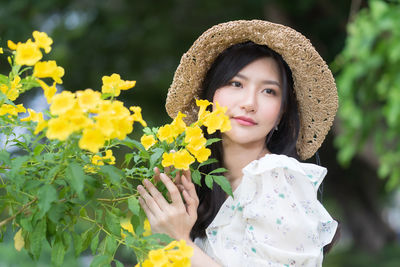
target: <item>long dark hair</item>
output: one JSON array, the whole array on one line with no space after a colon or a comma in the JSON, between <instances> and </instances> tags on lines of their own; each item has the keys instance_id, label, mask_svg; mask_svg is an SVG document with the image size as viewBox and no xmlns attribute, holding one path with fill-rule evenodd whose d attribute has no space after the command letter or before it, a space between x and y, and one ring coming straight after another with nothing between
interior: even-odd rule
<instances>
[{"instance_id":1,"label":"long dark hair","mask_svg":"<svg viewBox=\"0 0 400 267\"><path fill-rule=\"evenodd\" d=\"M202 94L200 98L212 102L215 91L219 88L227 84L239 71L252 62L258 59L266 57L273 58L278 66L282 83L282 100L280 113L281 119L278 125L278 130L271 130L266 139L266 146L271 153L282 154L296 158L299 158L296 150L296 143L299 131L299 121L297 103L293 89L293 81L290 69L280 55L266 46L262 45L258 45L252 42L245 42L247 43L236 44L223 51L216 59L207 73L202 84ZM201 237L205 237L205 230L215 217L226 198L225 192L215 183L212 190L205 186L204 177L202 179L203 186L196 186L197 193L199 198L198 218L191 231L191 238ZM217 163L204 166L201 172L208 173L212 170L223 166L222 142L218 142L211 145L212 157L218 159ZM217 132L206 138L221 138L220 132Z\"/></svg>"}]
</instances>

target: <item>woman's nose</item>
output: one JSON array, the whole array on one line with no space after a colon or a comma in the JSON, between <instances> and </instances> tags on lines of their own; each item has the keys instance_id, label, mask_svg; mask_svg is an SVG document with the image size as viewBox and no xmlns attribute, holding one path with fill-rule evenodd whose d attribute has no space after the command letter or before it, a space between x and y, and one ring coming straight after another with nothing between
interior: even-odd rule
<instances>
[{"instance_id":1,"label":"woman's nose","mask_svg":"<svg viewBox=\"0 0 400 267\"><path fill-rule=\"evenodd\" d=\"M257 106L257 102L256 95L252 90L244 90L244 94L243 94L240 106L243 109L247 112L252 112L256 111Z\"/></svg>"}]
</instances>

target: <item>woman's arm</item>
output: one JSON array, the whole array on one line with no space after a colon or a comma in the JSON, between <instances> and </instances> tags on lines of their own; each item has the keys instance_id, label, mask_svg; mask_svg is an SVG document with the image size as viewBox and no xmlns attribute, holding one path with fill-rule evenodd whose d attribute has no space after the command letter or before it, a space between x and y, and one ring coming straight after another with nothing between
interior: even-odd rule
<instances>
[{"instance_id":1,"label":"woman's arm","mask_svg":"<svg viewBox=\"0 0 400 267\"><path fill-rule=\"evenodd\" d=\"M147 180L143 181L144 186L138 185L138 191L140 194L139 202L146 214L151 226L152 232L157 233L165 233L177 240L184 239L188 245L192 246L194 250L194 254L191 260L192 266L206 266L211 267L216 266L220 266L199 248L190 238L190 232L197 219L197 209L199 202L194 185L191 181L190 176L190 172L187 172L179 178L182 186L176 186L166 174L156 172L156 176L164 183L171 197L171 203L168 202L151 182ZM182 201L181 192L184 199Z\"/></svg>"}]
</instances>

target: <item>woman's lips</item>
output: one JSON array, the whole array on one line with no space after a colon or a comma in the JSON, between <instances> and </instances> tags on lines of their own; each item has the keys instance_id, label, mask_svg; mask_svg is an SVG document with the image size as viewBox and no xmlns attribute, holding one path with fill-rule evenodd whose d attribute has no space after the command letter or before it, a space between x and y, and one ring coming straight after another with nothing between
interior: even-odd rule
<instances>
[{"instance_id":1,"label":"woman's lips","mask_svg":"<svg viewBox=\"0 0 400 267\"><path fill-rule=\"evenodd\" d=\"M234 120L241 125L248 126L252 126L258 124L255 121L248 117L242 116L236 116L238 117L233 117Z\"/></svg>"}]
</instances>

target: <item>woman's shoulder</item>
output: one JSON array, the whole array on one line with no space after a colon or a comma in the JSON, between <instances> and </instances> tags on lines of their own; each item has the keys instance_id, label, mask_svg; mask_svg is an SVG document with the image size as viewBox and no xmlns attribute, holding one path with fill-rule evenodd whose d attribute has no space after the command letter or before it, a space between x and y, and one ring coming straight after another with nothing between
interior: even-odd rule
<instances>
[{"instance_id":1,"label":"woman's shoulder","mask_svg":"<svg viewBox=\"0 0 400 267\"><path fill-rule=\"evenodd\" d=\"M327 169L321 166L315 164L309 163L305 163L301 162L294 158L285 155L271 154L266 154L265 156L257 160L250 162L243 170L244 177L250 176L255 177L261 177L266 176L275 175L279 172L289 175L292 179L295 178L299 182L304 182L312 185L317 190L319 186L327 173Z\"/></svg>"}]
</instances>

